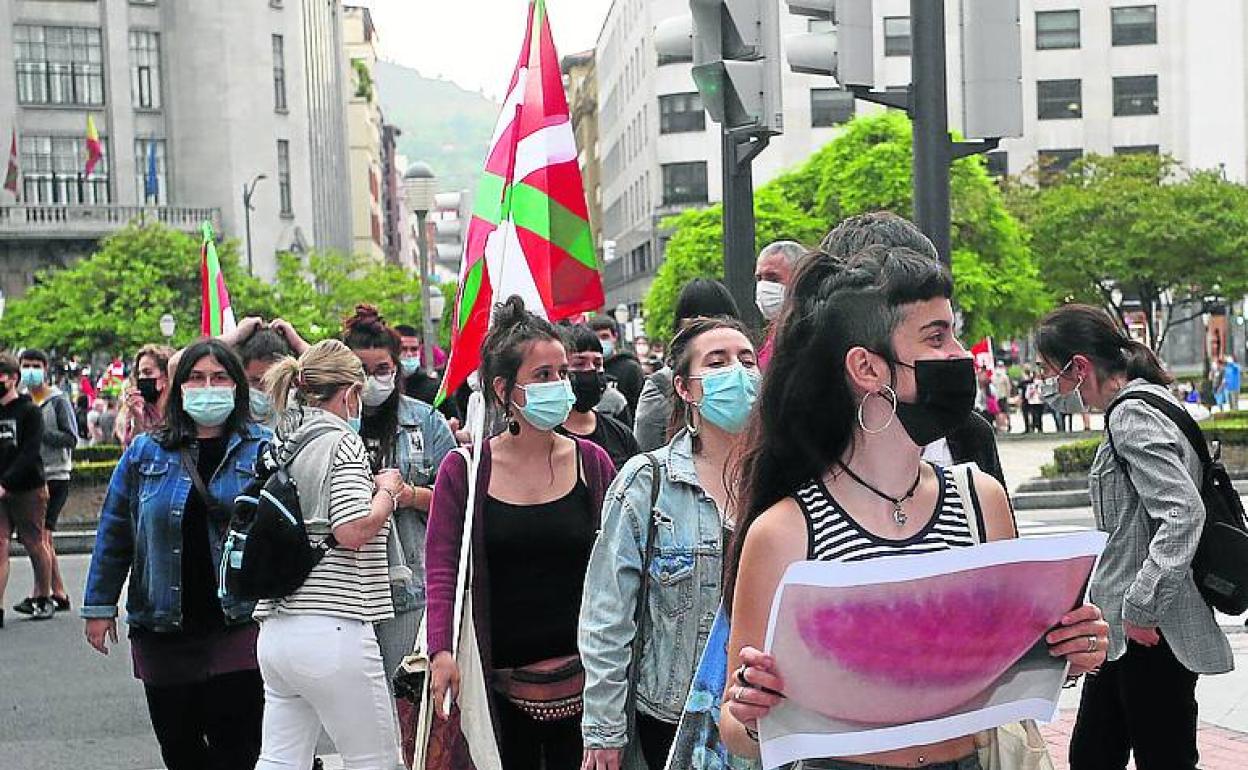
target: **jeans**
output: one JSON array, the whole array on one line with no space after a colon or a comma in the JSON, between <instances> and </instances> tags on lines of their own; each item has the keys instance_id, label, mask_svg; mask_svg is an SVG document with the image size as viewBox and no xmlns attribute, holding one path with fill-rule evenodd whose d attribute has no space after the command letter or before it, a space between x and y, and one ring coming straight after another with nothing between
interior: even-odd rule
<instances>
[{"instance_id":1,"label":"jeans","mask_svg":"<svg viewBox=\"0 0 1248 770\"><path fill-rule=\"evenodd\" d=\"M662 770L665 766L669 754L676 735L677 724L665 722L641 713L637 711L635 719L637 737L640 744L642 754L650 770Z\"/></svg>"},{"instance_id":2,"label":"jeans","mask_svg":"<svg viewBox=\"0 0 1248 770\"><path fill-rule=\"evenodd\" d=\"M345 770L394 770L399 759L394 711L372 623L328 616L276 614L262 622L256 651L264 681L265 705L262 748L257 770L305 770L311 767L319 732L323 725L343 759Z\"/></svg>"},{"instance_id":3,"label":"jeans","mask_svg":"<svg viewBox=\"0 0 1248 770\"><path fill-rule=\"evenodd\" d=\"M170 770L251 770L260 751L261 726L263 707L263 686L258 670L248 670L219 675L202 682L167 686L144 686L150 716L166 768Z\"/></svg>"},{"instance_id":4,"label":"jeans","mask_svg":"<svg viewBox=\"0 0 1248 770\"><path fill-rule=\"evenodd\" d=\"M892 770L889 766L857 763L829 758L804 760L798 763L799 770ZM983 770L978 758L974 754L959 760L923 765L924 770Z\"/></svg>"},{"instance_id":5,"label":"jeans","mask_svg":"<svg viewBox=\"0 0 1248 770\"><path fill-rule=\"evenodd\" d=\"M1129 640L1126 653L1118 660L1105 663L1098 675L1087 677L1070 746L1070 770L1122 770L1133 752L1137 770L1196 770L1198 759L1197 740L1198 705L1195 696L1197 675L1184 667L1175 657L1163 638L1155 647L1146 647Z\"/></svg>"}]
</instances>

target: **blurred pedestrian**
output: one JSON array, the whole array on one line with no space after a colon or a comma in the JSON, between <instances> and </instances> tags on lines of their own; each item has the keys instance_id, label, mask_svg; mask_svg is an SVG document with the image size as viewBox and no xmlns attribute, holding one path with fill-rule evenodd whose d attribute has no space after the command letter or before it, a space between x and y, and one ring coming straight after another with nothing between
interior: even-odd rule
<instances>
[{"instance_id":1,"label":"blurred pedestrian","mask_svg":"<svg viewBox=\"0 0 1248 770\"><path fill-rule=\"evenodd\" d=\"M175 351L166 345L148 344L140 348L135 357L133 370L128 384L123 392L123 407L115 423L114 434L123 446L128 446L139 434L151 432L161 426L164 410L164 400L168 383L168 364Z\"/></svg>"},{"instance_id":2,"label":"blurred pedestrian","mask_svg":"<svg viewBox=\"0 0 1248 770\"><path fill-rule=\"evenodd\" d=\"M616 469L621 468L628 459L639 453L640 449L630 427L608 415L598 413L596 409L607 389L601 342L586 324L560 328L569 360L569 379L575 399L572 410L558 432L590 441L606 451Z\"/></svg>"},{"instance_id":3,"label":"blurred pedestrian","mask_svg":"<svg viewBox=\"0 0 1248 770\"><path fill-rule=\"evenodd\" d=\"M400 337L401 346L400 353L405 395L431 405L435 402L441 384L443 374L436 369L432 360L427 360L424 354L423 339L420 332L414 327L406 324L400 324L393 327ZM454 431L463 425L462 414L455 399L449 394L437 408L448 421L457 421L451 425Z\"/></svg>"},{"instance_id":4,"label":"blurred pedestrian","mask_svg":"<svg viewBox=\"0 0 1248 770\"><path fill-rule=\"evenodd\" d=\"M477 479L469 480L466 452L454 452L441 466L436 483L428 537L428 648L432 658L432 698L440 718L447 719L443 698L458 699L461 672L451 647L465 516L473 516L469 576L476 640L492 691L488 706L503 767L509 770L577 770L581 763L580 713L583 673L577 649L576 629L589 554L598 528L603 496L616 471L607 453L591 442L559 435L554 430L566 420L575 400L568 378L568 357L555 326L526 310L522 299L514 295L494 309L491 327L483 346L480 378L490 409L503 415L505 430L482 444ZM466 513L469 484L476 484L475 509Z\"/></svg>"},{"instance_id":5,"label":"blurred pedestrian","mask_svg":"<svg viewBox=\"0 0 1248 770\"><path fill-rule=\"evenodd\" d=\"M604 368L608 377L627 401L628 410L620 419L627 424L633 422L645 378L641 365L634 353L628 349L618 324L608 316L602 315L592 318L589 324L601 341L604 358Z\"/></svg>"},{"instance_id":6,"label":"blurred pedestrian","mask_svg":"<svg viewBox=\"0 0 1248 770\"><path fill-rule=\"evenodd\" d=\"M44 526L48 500L42 457L43 417L30 396L20 393L21 370L18 360L10 353L0 351L0 629L4 622L4 597L10 570L10 540L14 533L30 555L34 571L32 619L41 620L53 618L56 610L51 594L52 559L44 532Z\"/></svg>"},{"instance_id":7,"label":"blurred pedestrian","mask_svg":"<svg viewBox=\"0 0 1248 770\"><path fill-rule=\"evenodd\" d=\"M1110 411L1106 437L1098 449L1090 472L1091 498L1097 527L1110 535L1089 587L1090 600L1104 608L1109 627L1108 659L1098 675L1085 682L1070 748L1071 770L1122 768L1131 754L1139 770L1195 770L1198 761L1196 684L1200 674L1225 673L1233 668L1232 650L1212 611L1198 592L1191 570L1206 515L1200 491L1203 476L1200 460L1177 424L1155 406L1126 395L1143 391L1175 402L1168 388L1172 380L1150 348L1124 334L1105 311L1085 305L1066 305L1047 315L1037 327L1036 338L1047 376L1046 397L1063 412Z\"/></svg>"},{"instance_id":8,"label":"blurred pedestrian","mask_svg":"<svg viewBox=\"0 0 1248 770\"><path fill-rule=\"evenodd\" d=\"M248 385L239 358L221 341L207 338L188 347L179 360L165 402L166 415L156 432L136 434L114 471L101 514L81 611L89 644L104 655L117 640L117 603L124 584L129 586L126 608L134 675L143 683L149 713L166 767L170 770L209 768L252 768L259 752L263 693L256 655L257 626L252 620L253 604L220 594L217 573L232 502L253 478L257 454L271 433L249 421Z\"/></svg>"},{"instance_id":9,"label":"blurred pedestrian","mask_svg":"<svg viewBox=\"0 0 1248 770\"><path fill-rule=\"evenodd\" d=\"M755 302L766 324L767 340L758 354L758 365L764 369L770 356L775 323L783 306L786 290L799 260L808 250L800 244L789 239L770 243L761 250L756 260L755 275Z\"/></svg>"}]
</instances>

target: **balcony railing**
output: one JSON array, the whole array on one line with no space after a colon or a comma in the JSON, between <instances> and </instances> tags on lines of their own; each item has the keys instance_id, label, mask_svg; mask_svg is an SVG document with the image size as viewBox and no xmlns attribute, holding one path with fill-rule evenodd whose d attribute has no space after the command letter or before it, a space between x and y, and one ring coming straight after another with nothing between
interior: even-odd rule
<instances>
[{"instance_id":1,"label":"balcony railing","mask_svg":"<svg viewBox=\"0 0 1248 770\"><path fill-rule=\"evenodd\" d=\"M221 213L219 208L195 207L45 204L20 204L0 206L0 237L13 238L89 238L105 236L123 228L132 222L158 222L172 228L188 232L197 232L203 222L208 220L219 233L221 226Z\"/></svg>"}]
</instances>

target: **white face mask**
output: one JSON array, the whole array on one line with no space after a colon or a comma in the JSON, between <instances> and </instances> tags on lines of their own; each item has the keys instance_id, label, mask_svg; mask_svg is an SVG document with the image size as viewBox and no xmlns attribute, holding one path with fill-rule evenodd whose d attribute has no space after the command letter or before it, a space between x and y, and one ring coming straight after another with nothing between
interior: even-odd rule
<instances>
[{"instance_id":1,"label":"white face mask","mask_svg":"<svg viewBox=\"0 0 1248 770\"><path fill-rule=\"evenodd\" d=\"M383 378L372 376L367 377L366 381L361 394L361 400L364 406L372 408L380 405L388 399L395 389L395 376L393 373Z\"/></svg>"},{"instance_id":2,"label":"white face mask","mask_svg":"<svg viewBox=\"0 0 1248 770\"><path fill-rule=\"evenodd\" d=\"M763 280L756 283L756 304L766 320L772 321L779 315L785 296L786 285L776 282Z\"/></svg>"}]
</instances>

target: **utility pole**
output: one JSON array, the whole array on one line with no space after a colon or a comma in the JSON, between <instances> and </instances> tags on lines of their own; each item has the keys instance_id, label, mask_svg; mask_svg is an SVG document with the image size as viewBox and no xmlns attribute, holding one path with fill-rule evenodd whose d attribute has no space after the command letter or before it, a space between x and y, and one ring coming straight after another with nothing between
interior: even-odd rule
<instances>
[{"instance_id":1,"label":"utility pole","mask_svg":"<svg viewBox=\"0 0 1248 770\"><path fill-rule=\"evenodd\" d=\"M251 223L252 200L257 183L267 178L266 174L258 174L250 183L243 186L243 193L242 197L244 208L247 260L249 275L254 275L252 249Z\"/></svg>"},{"instance_id":2,"label":"utility pole","mask_svg":"<svg viewBox=\"0 0 1248 770\"><path fill-rule=\"evenodd\" d=\"M725 284L741 312L743 322L751 328L758 328L762 322L754 300L755 234L755 221L753 205L752 160L769 144L770 135L743 135L724 130L721 134L723 201L723 232Z\"/></svg>"},{"instance_id":3,"label":"utility pole","mask_svg":"<svg viewBox=\"0 0 1248 770\"><path fill-rule=\"evenodd\" d=\"M944 0L911 0L912 70L911 101L912 105L914 214L916 223L934 244L943 262L950 265L950 168L953 156L948 127Z\"/></svg>"}]
</instances>

